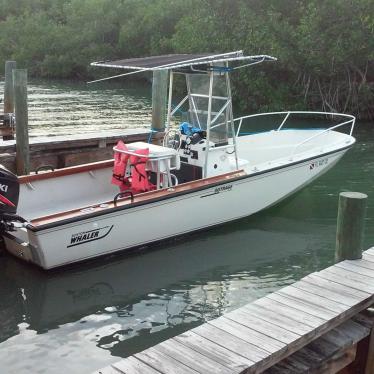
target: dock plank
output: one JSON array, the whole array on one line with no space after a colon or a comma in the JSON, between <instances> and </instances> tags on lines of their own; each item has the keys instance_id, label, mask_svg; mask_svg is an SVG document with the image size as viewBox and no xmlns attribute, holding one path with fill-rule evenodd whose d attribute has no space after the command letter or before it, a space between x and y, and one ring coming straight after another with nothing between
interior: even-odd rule
<instances>
[{"instance_id":1,"label":"dock plank","mask_svg":"<svg viewBox=\"0 0 374 374\"><path fill-rule=\"evenodd\" d=\"M335 362L337 357L344 354L346 350L353 346L370 334L370 329L366 325L364 320L359 323L349 320L334 329L328 332L323 336L313 341L303 348L291 355L264 372L265 374L292 373L305 374L310 373L331 372L324 368L330 369L329 362Z\"/></svg>"},{"instance_id":2,"label":"dock plank","mask_svg":"<svg viewBox=\"0 0 374 374\"><path fill-rule=\"evenodd\" d=\"M373 278L369 277L338 267L331 267L327 269L326 269L320 273L332 273L337 275L341 277L341 278L345 278L353 283L362 287L361 289L365 292L372 293L374 292L374 285Z\"/></svg>"},{"instance_id":3,"label":"dock plank","mask_svg":"<svg viewBox=\"0 0 374 374\"><path fill-rule=\"evenodd\" d=\"M306 276L303 281L317 285L321 287L325 287L334 291L345 295L349 295L350 297L354 298L359 301L363 298L370 297L371 294L360 290L349 287L321 277L318 273L313 273L313 274Z\"/></svg>"},{"instance_id":4,"label":"dock plank","mask_svg":"<svg viewBox=\"0 0 374 374\"><path fill-rule=\"evenodd\" d=\"M283 315L270 310L266 309L259 305L254 304L250 304L242 308L244 312L253 314L259 318L272 323L299 335L301 336L310 333L315 329L313 327L306 325L295 320L290 317L287 317Z\"/></svg>"},{"instance_id":5,"label":"dock plank","mask_svg":"<svg viewBox=\"0 0 374 374\"><path fill-rule=\"evenodd\" d=\"M264 358L269 356L269 352L261 349L237 337L232 335L228 332L209 324L204 324L192 330L197 334L207 339L217 343L223 347L238 353L253 362L252 367L256 367L256 363L261 362Z\"/></svg>"},{"instance_id":6,"label":"dock plank","mask_svg":"<svg viewBox=\"0 0 374 374\"><path fill-rule=\"evenodd\" d=\"M227 318L239 323L244 326L248 327L256 331L278 340L284 343L289 344L301 336L290 331L280 327L270 322L270 323L248 313L245 313L242 309L238 309L224 315L223 318Z\"/></svg>"},{"instance_id":7,"label":"dock plank","mask_svg":"<svg viewBox=\"0 0 374 374\"><path fill-rule=\"evenodd\" d=\"M253 303L255 305L259 305L264 308L268 310L275 311L280 314L287 317L291 318L296 321L304 324L311 327L317 327L328 320L304 312L294 308L290 304L286 305L278 302L268 297L265 297L258 300Z\"/></svg>"},{"instance_id":8,"label":"dock plank","mask_svg":"<svg viewBox=\"0 0 374 374\"><path fill-rule=\"evenodd\" d=\"M349 287L358 291L362 291L364 288L366 293L370 294L368 290L367 289L367 284L363 284L360 282L356 281L352 281L352 279L349 279L333 272L320 272L315 274L315 275L324 279L332 281L338 284Z\"/></svg>"},{"instance_id":9,"label":"dock plank","mask_svg":"<svg viewBox=\"0 0 374 374\"><path fill-rule=\"evenodd\" d=\"M102 374L116 374L120 373L135 374L172 374L176 373L187 374L201 373L210 374L236 374L265 372L270 374L281 373L313 373L326 372L342 367L353 360L357 342L369 334L372 326L363 316L357 316L360 312L374 303L374 248L363 254L363 260L345 261L307 276L295 283L213 320L103 369Z\"/></svg>"},{"instance_id":10,"label":"dock plank","mask_svg":"<svg viewBox=\"0 0 374 374\"><path fill-rule=\"evenodd\" d=\"M373 275L374 265L374 256L370 256L373 258L370 262L370 257L368 260L368 257L364 255L362 260L346 260L345 263L369 269L373 272L371 272Z\"/></svg>"},{"instance_id":11,"label":"dock plank","mask_svg":"<svg viewBox=\"0 0 374 374\"><path fill-rule=\"evenodd\" d=\"M369 277L373 279L372 281L374 282L374 274L373 270L371 270L365 267L358 265L362 263L368 263L365 261L360 260L357 264L345 262L336 264L336 267L340 268Z\"/></svg>"},{"instance_id":12,"label":"dock plank","mask_svg":"<svg viewBox=\"0 0 374 374\"><path fill-rule=\"evenodd\" d=\"M329 300L343 304L350 307L356 304L359 299L360 302L363 298L356 298L350 295L345 295L347 294L337 292L327 285L325 287L321 287L317 284L312 282L307 282L303 280L294 284L294 287L311 293L325 298Z\"/></svg>"},{"instance_id":13,"label":"dock plank","mask_svg":"<svg viewBox=\"0 0 374 374\"><path fill-rule=\"evenodd\" d=\"M266 335L257 332L236 322L226 318L222 317L209 322L209 323L231 334L272 354L275 352L282 352L287 349L287 345L281 342Z\"/></svg>"},{"instance_id":14,"label":"dock plank","mask_svg":"<svg viewBox=\"0 0 374 374\"><path fill-rule=\"evenodd\" d=\"M339 314L332 311L308 302L304 300L304 302L291 296L276 292L271 294L267 295L267 297L285 305L289 305L296 309L300 310L307 313L322 318L320 319L328 320L335 317Z\"/></svg>"},{"instance_id":15,"label":"dock plank","mask_svg":"<svg viewBox=\"0 0 374 374\"><path fill-rule=\"evenodd\" d=\"M144 363L162 373L170 373L191 374L195 374L199 371L194 370L175 359L169 356L158 350L154 346L146 350L141 352L134 355L134 357L138 359Z\"/></svg>"},{"instance_id":16,"label":"dock plank","mask_svg":"<svg viewBox=\"0 0 374 374\"><path fill-rule=\"evenodd\" d=\"M278 293L291 296L295 298L303 301L307 300L308 302L317 306L323 305L324 308L336 313L336 315L339 315L345 311L346 311L347 307L339 303L329 300L325 298L305 291L292 286L288 286L278 291Z\"/></svg>"},{"instance_id":17,"label":"dock plank","mask_svg":"<svg viewBox=\"0 0 374 374\"><path fill-rule=\"evenodd\" d=\"M172 339L198 352L203 355L220 363L225 366L230 367L237 373L252 365L253 361L245 358L245 357L219 345L197 334L192 331L188 331L175 337Z\"/></svg>"},{"instance_id":18,"label":"dock plank","mask_svg":"<svg viewBox=\"0 0 374 374\"><path fill-rule=\"evenodd\" d=\"M167 340L155 346L159 351L175 359L189 367L201 373L212 374L230 374L234 372L233 370L189 348L175 340Z\"/></svg>"},{"instance_id":19,"label":"dock plank","mask_svg":"<svg viewBox=\"0 0 374 374\"><path fill-rule=\"evenodd\" d=\"M131 357L129 357L114 364L111 365L121 373L130 374L160 374L160 372L140 361L134 357L129 356Z\"/></svg>"}]
</instances>

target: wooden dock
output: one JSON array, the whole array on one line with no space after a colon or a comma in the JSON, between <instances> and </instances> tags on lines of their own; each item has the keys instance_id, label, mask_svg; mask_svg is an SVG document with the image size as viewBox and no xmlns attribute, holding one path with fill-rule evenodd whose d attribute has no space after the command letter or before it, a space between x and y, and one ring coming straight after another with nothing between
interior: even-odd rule
<instances>
[{"instance_id":1,"label":"wooden dock","mask_svg":"<svg viewBox=\"0 0 374 374\"><path fill-rule=\"evenodd\" d=\"M105 160L113 157L113 147L120 138L126 143L138 141L147 141L150 137L150 130L141 128L137 129L128 129L107 131L98 133L79 134L67 136L51 136L30 138L29 142L30 154L30 167L31 171L35 171L39 167L45 165L49 165L55 168L61 168L86 163ZM16 170L16 140L0 140L0 163L12 171ZM163 133L152 133L152 140L159 139Z\"/></svg>"},{"instance_id":2,"label":"wooden dock","mask_svg":"<svg viewBox=\"0 0 374 374\"><path fill-rule=\"evenodd\" d=\"M343 261L321 271L308 275L299 281L218 318L120 361L110 366L97 371L96 374L154 374L239 373L336 373L354 361L359 349L364 356L364 369L358 369L357 373L374 374L374 340L373 319L361 313L374 304L374 248L363 252L363 258L359 260Z\"/></svg>"}]
</instances>

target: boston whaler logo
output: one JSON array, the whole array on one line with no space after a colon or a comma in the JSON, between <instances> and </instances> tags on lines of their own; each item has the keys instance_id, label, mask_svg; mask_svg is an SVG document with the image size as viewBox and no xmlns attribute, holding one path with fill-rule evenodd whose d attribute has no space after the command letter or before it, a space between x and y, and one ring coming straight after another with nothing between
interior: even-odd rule
<instances>
[{"instance_id":1,"label":"boston whaler logo","mask_svg":"<svg viewBox=\"0 0 374 374\"><path fill-rule=\"evenodd\" d=\"M109 234L113 227L113 225L111 226L107 226L99 228L74 234L71 236L70 243L67 247L71 247L86 243L104 238L105 237Z\"/></svg>"}]
</instances>

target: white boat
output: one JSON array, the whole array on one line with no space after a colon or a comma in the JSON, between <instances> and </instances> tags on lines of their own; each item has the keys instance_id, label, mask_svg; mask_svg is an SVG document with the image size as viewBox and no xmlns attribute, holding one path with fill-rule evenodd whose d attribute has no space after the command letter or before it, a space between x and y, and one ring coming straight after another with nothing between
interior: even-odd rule
<instances>
[{"instance_id":1,"label":"white boat","mask_svg":"<svg viewBox=\"0 0 374 374\"><path fill-rule=\"evenodd\" d=\"M48 269L116 252L140 247L172 237L207 228L253 214L278 202L306 185L332 167L355 142L353 134L355 117L345 114L318 112L278 112L251 115L233 119L229 74L245 66L276 60L269 56L246 56L240 51L217 55L173 55L96 63L92 65L129 69L133 72L168 70L170 75L166 130L163 146L139 142L113 148L118 160L125 160L121 175L116 174L118 183L125 179L128 185L122 184L122 192L111 183L114 164L117 174L120 163L108 160L31 175L16 177L3 169L0 175L2 210L1 229L7 250L18 257ZM307 115L320 116L327 122L324 128L307 129L295 127L294 117ZM174 76L181 75L186 80L187 95L172 109ZM264 117L274 122L273 130L250 134L242 131L248 120L257 123ZM183 107L185 119L174 117ZM143 190L139 190L139 180L143 182ZM347 129L346 133L337 130Z\"/></svg>"}]
</instances>

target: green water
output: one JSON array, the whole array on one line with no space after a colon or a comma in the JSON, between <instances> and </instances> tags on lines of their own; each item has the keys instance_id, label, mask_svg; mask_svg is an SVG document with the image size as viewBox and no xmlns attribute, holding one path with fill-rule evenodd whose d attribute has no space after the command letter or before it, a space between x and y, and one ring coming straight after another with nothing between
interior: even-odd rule
<instances>
[{"instance_id":1,"label":"green water","mask_svg":"<svg viewBox=\"0 0 374 374\"><path fill-rule=\"evenodd\" d=\"M366 230L365 248L374 244L374 158L374 124L358 124L356 134L358 141L338 165L311 185L275 207L245 219L154 247L152 251L129 256L119 255L47 273L17 260L6 254L0 255L0 373L88 373L218 316L290 283L311 272L325 267L333 262L338 192L347 190L365 192L370 197ZM30 86L37 97L30 93L30 103L35 106L32 118L33 135L46 135L52 128L54 133L71 133L72 129L79 131L93 131L98 127L107 128L116 120L119 129L140 122L144 127L149 120L150 102L146 92L125 89L87 90L85 86L39 84ZM104 113L99 124L90 112L93 107L97 113ZM49 118L60 121L48 126ZM128 113L126 119L120 120L121 113ZM64 124L65 115L72 120ZM122 95L126 95L132 100L123 100Z\"/></svg>"}]
</instances>

